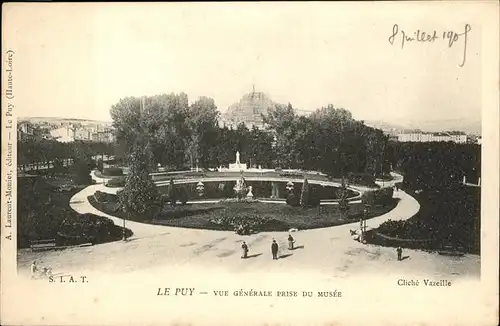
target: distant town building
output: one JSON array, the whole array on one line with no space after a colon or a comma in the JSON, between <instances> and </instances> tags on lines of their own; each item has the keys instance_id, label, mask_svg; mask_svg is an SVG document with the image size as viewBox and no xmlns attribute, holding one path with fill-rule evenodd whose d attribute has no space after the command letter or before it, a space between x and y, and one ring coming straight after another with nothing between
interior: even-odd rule
<instances>
[{"instance_id":1,"label":"distant town building","mask_svg":"<svg viewBox=\"0 0 500 326\"><path fill-rule=\"evenodd\" d=\"M57 141L62 142L71 142L75 141L75 130L69 127L61 127L50 131L51 136Z\"/></svg>"},{"instance_id":2,"label":"distant town building","mask_svg":"<svg viewBox=\"0 0 500 326\"><path fill-rule=\"evenodd\" d=\"M86 141L90 141L91 139L91 131L87 128L81 127L74 130L74 138L75 140Z\"/></svg>"},{"instance_id":3,"label":"distant town building","mask_svg":"<svg viewBox=\"0 0 500 326\"><path fill-rule=\"evenodd\" d=\"M98 132L92 133L91 138L92 142L99 142L110 143L114 142L114 136L113 132L109 131L102 131Z\"/></svg>"},{"instance_id":4,"label":"distant town building","mask_svg":"<svg viewBox=\"0 0 500 326\"><path fill-rule=\"evenodd\" d=\"M468 137L465 133L461 132L436 132L436 133L417 131L412 131L410 132L402 132L397 135L397 140L400 142L449 142L449 141L457 143L468 143Z\"/></svg>"},{"instance_id":5,"label":"distant town building","mask_svg":"<svg viewBox=\"0 0 500 326\"><path fill-rule=\"evenodd\" d=\"M29 122L25 121L20 121L17 126L17 139L21 141L23 140L32 138L34 135L34 129L33 125Z\"/></svg>"}]
</instances>

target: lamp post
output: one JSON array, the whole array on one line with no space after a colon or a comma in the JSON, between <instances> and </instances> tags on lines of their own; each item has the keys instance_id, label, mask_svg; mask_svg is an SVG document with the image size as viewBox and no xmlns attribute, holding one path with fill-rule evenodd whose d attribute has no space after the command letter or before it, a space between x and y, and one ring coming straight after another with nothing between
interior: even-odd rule
<instances>
[{"instance_id":1,"label":"lamp post","mask_svg":"<svg viewBox=\"0 0 500 326\"><path fill-rule=\"evenodd\" d=\"M366 233L366 222L369 211L369 207L370 206L366 205L365 206L363 217L363 233Z\"/></svg>"},{"instance_id":2,"label":"lamp post","mask_svg":"<svg viewBox=\"0 0 500 326\"><path fill-rule=\"evenodd\" d=\"M126 219L124 217L123 219L123 223L122 236L122 240L124 241L128 240L126 238L126 223L125 225L126 221L125 223ZM128 214L127 215L128 217Z\"/></svg>"}]
</instances>

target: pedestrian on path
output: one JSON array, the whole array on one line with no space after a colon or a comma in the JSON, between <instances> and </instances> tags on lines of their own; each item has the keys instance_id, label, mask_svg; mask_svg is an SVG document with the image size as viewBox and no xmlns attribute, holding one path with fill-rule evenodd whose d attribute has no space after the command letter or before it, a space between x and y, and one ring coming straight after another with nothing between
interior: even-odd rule
<instances>
[{"instance_id":1,"label":"pedestrian on path","mask_svg":"<svg viewBox=\"0 0 500 326\"><path fill-rule=\"evenodd\" d=\"M248 252L249 250L247 245L244 241L241 247L242 247L242 254L241 258L244 259L248 258L247 257Z\"/></svg>"},{"instance_id":2,"label":"pedestrian on path","mask_svg":"<svg viewBox=\"0 0 500 326\"><path fill-rule=\"evenodd\" d=\"M271 247L271 251L273 256L273 260L278 259L278 245L274 239L273 239Z\"/></svg>"},{"instance_id":3,"label":"pedestrian on path","mask_svg":"<svg viewBox=\"0 0 500 326\"><path fill-rule=\"evenodd\" d=\"M399 245L397 248L397 253L398 261L401 261L402 259L402 249Z\"/></svg>"},{"instance_id":4,"label":"pedestrian on path","mask_svg":"<svg viewBox=\"0 0 500 326\"><path fill-rule=\"evenodd\" d=\"M38 268L36 264L36 261L33 261L30 267L31 275L31 279L35 279L37 275L38 271Z\"/></svg>"},{"instance_id":5,"label":"pedestrian on path","mask_svg":"<svg viewBox=\"0 0 500 326\"><path fill-rule=\"evenodd\" d=\"M294 249L294 245L295 241L293 237L289 234L288 238L289 250L293 250Z\"/></svg>"}]
</instances>

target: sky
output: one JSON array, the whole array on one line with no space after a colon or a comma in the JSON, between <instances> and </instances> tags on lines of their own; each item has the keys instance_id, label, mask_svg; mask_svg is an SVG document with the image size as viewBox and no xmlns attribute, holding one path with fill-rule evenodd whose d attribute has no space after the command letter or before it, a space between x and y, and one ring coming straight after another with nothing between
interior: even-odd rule
<instances>
[{"instance_id":1,"label":"sky","mask_svg":"<svg viewBox=\"0 0 500 326\"><path fill-rule=\"evenodd\" d=\"M193 102L199 96L212 96L221 112L253 89L266 93L277 103L289 103L300 110L311 111L329 104L350 110L356 119L385 121L391 123L426 120L461 119L471 122L480 121L482 104L482 60L483 52L480 7L465 4L452 10L447 4L337 3L272 3L120 4L89 3L85 4L17 4L4 8L4 23L9 27L3 47L14 51L14 86L16 93L16 112L19 117L40 116L110 120L109 109L122 97L185 92ZM438 39L431 43L407 42L401 49L401 32L396 35L394 45L388 41L395 23L408 34L420 30L440 35L448 30L463 34L467 23L472 29L467 34L466 62L461 68L465 43L463 35L450 48L447 41Z\"/></svg>"}]
</instances>

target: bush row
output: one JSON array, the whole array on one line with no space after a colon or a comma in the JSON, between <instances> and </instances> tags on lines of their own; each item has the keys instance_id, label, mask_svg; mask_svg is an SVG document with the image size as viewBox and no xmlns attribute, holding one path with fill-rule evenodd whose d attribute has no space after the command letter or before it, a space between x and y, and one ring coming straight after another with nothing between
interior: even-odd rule
<instances>
[{"instance_id":1,"label":"bush row","mask_svg":"<svg viewBox=\"0 0 500 326\"><path fill-rule=\"evenodd\" d=\"M227 229L231 229L235 231L239 234L246 235L251 234L262 231L275 230L287 230L288 226L286 223L273 219L267 217L263 217L258 215L241 213L236 215L223 214L214 218L210 219L210 222L217 225L222 226Z\"/></svg>"},{"instance_id":2,"label":"bush row","mask_svg":"<svg viewBox=\"0 0 500 326\"><path fill-rule=\"evenodd\" d=\"M366 191L362 196L362 202L363 204L373 206L388 205L392 203L393 193L394 195L394 190L391 186L386 188L382 188L377 190L370 191Z\"/></svg>"},{"instance_id":3,"label":"bush row","mask_svg":"<svg viewBox=\"0 0 500 326\"><path fill-rule=\"evenodd\" d=\"M124 187L126 182L126 181L125 177L119 177L111 179L106 182L106 186L111 187Z\"/></svg>"},{"instance_id":4,"label":"bush row","mask_svg":"<svg viewBox=\"0 0 500 326\"><path fill-rule=\"evenodd\" d=\"M102 202L100 203L107 202L116 202L118 201L118 197L116 195L107 193L106 192L96 191L94 194L94 198L95 198L97 202Z\"/></svg>"},{"instance_id":5,"label":"bush row","mask_svg":"<svg viewBox=\"0 0 500 326\"><path fill-rule=\"evenodd\" d=\"M75 218L65 218L62 222L57 233L61 240L67 243L90 243L95 244L118 240L123 236L123 228L115 225L111 219L91 214L82 214ZM125 234L128 238L132 235L132 231L128 229L125 229Z\"/></svg>"},{"instance_id":6,"label":"bush row","mask_svg":"<svg viewBox=\"0 0 500 326\"><path fill-rule=\"evenodd\" d=\"M123 174L123 169L118 167L107 167L102 169L102 174L106 176L122 176Z\"/></svg>"}]
</instances>

